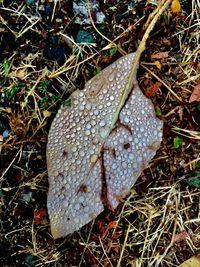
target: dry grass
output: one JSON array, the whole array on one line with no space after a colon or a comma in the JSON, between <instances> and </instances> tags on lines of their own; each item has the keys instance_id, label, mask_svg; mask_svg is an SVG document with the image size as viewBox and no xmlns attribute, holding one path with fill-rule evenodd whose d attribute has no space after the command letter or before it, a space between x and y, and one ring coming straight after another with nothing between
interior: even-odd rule
<instances>
[{"instance_id":1,"label":"dry grass","mask_svg":"<svg viewBox=\"0 0 200 267\"><path fill-rule=\"evenodd\" d=\"M27 259L29 255L35 266L127 266L135 267L158 266L177 266L200 250L200 237L199 233L200 223L200 189L190 184L190 179L199 175L197 165L200 161L199 128L200 124L198 103L187 103L195 85L200 78L199 53L200 1L196 0L182 2L182 3L182 12L176 15L168 11L163 14L147 44L138 73L138 80L145 94L146 81L160 81L163 85L152 99L159 116L165 121L164 133L162 146L147 170L142 174L132 192L115 213L107 211L77 233L57 241L52 240L49 230L49 221L45 214L40 223L36 223L34 212L46 207L46 193L48 188L45 158L45 148L49 126L58 108L77 87L83 88L83 84L76 81L81 78L84 82L105 66L121 55L134 50L132 35L136 46L141 36L142 27L147 19L148 9L144 9L142 18L136 13L145 6L144 1L137 1L136 8L131 11L134 18L129 26L118 25L114 14L107 28L107 34L101 32L97 25L92 24L86 28L98 36L98 46L94 43L78 43L63 29L56 33L68 47L73 48L63 64L44 58L41 47L29 36L39 36L42 41L42 18L32 14L23 1L18 6L13 2L7 6L1 1L0 20L0 33L12 33L16 41L21 46L6 55L0 64L0 73L2 80L0 84L0 130L3 119L8 124L9 136L3 139L1 143L0 204L1 227L0 234L0 250L6 247L6 252L0 255L0 261L7 266L31 266ZM157 67L154 60L149 57L159 51L171 51L167 59L160 59L161 69ZM54 1L50 20L54 20L58 6L63 1ZM175 137L183 138L178 148L173 147ZM118 49L114 57L108 54L114 49ZM152 3L146 6L151 10L156 9ZM73 16L66 26L73 25ZM31 48L29 54L23 47ZM113 24L113 33L108 29ZM50 90L47 84L48 80L51 84ZM17 25L12 24L11 17Z\"/></svg>"}]
</instances>

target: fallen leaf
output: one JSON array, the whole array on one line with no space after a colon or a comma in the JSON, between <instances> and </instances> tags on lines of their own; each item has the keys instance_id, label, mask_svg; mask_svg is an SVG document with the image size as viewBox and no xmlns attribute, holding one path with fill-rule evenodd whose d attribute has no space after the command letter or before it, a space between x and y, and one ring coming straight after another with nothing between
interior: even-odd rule
<instances>
[{"instance_id":1,"label":"fallen leaf","mask_svg":"<svg viewBox=\"0 0 200 267\"><path fill-rule=\"evenodd\" d=\"M172 13L179 13L181 11L181 7L180 2L179 0L173 0L171 5L171 9Z\"/></svg>"},{"instance_id":2,"label":"fallen leaf","mask_svg":"<svg viewBox=\"0 0 200 267\"><path fill-rule=\"evenodd\" d=\"M162 83L158 81L154 83L147 88L145 89L145 93L147 97L151 97L155 96L155 95L160 88L162 84Z\"/></svg>"},{"instance_id":3,"label":"fallen leaf","mask_svg":"<svg viewBox=\"0 0 200 267\"><path fill-rule=\"evenodd\" d=\"M154 62L157 68L160 69L161 69L162 65L158 60Z\"/></svg>"},{"instance_id":4,"label":"fallen leaf","mask_svg":"<svg viewBox=\"0 0 200 267\"><path fill-rule=\"evenodd\" d=\"M150 56L152 57L150 58L155 59L163 59L168 57L169 56L169 52L167 51L163 52L159 52Z\"/></svg>"},{"instance_id":5,"label":"fallen leaf","mask_svg":"<svg viewBox=\"0 0 200 267\"><path fill-rule=\"evenodd\" d=\"M17 69L12 73L14 77L18 78L22 80L24 79L27 74L27 69L23 68L19 68Z\"/></svg>"},{"instance_id":6,"label":"fallen leaf","mask_svg":"<svg viewBox=\"0 0 200 267\"><path fill-rule=\"evenodd\" d=\"M196 101L200 102L200 81L198 81L196 86L195 86L193 91L189 99L189 103L191 103L195 101Z\"/></svg>"},{"instance_id":7,"label":"fallen leaf","mask_svg":"<svg viewBox=\"0 0 200 267\"><path fill-rule=\"evenodd\" d=\"M102 235L101 239L102 237L102 241L103 240L107 234L108 232L108 230L112 229L117 227L118 223L118 221L114 220L116 221L112 221L108 224L106 229Z\"/></svg>"},{"instance_id":8,"label":"fallen leaf","mask_svg":"<svg viewBox=\"0 0 200 267\"><path fill-rule=\"evenodd\" d=\"M6 30L5 29L0 27L0 34L2 32L6 32Z\"/></svg>"},{"instance_id":9,"label":"fallen leaf","mask_svg":"<svg viewBox=\"0 0 200 267\"><path fill-rule=\"evenodd\" d=\"M176 234L174 237L173 243L174 242L176 242L174 243L184 241L188 236L188 234L186 230L185 230L181 231L181 232Z\"/></svg>"},{"instance_id":10,"label":"fallen leaf","mask_svg":"<svg viewBox=\"0 0 200 267\"><path fill-rule=\"evenodd\" d=\"M51 226L51 231L54 238L58 238L74 232L95 218L106 208L114 211L128 193L135 182L143 170L155 154L159 146L162 139L162 131L163 123L156 117L152 102L144 96L138 85L135 77L130 77L131 68L136 54L132 53L120 58L103 70L97 75L87 82L83 90L76 90L70 95L71 105L61 107L54 120L51 127L48 138L47 151L47 163L49 183L49 189L47 203ZM130 94L126 95L127 84L129 80L133 81L133 89ZM127 98L123 98L124 94Z\"/></svg>"},{"instance_id":11,"label":"fallen leaf","mask_svg":"<svg viewBox=\"0 0 200 267\"><path fill-rule=\"evenodd\" d=\"M199 267L200 265L200 256L198 255L199 256L194 256L184 262L177 267Z\"/></svg>"},{"instance_id":12,"label":"fallen leaf","mask_svg":"<svg viewBox=\"0 0 200 267\"><path fill-rule=\"evenodd\" d=\"M46 220L47 213L46 209L42 208L38 209L40 210L35 210L33 211L34 217L33 219L35 224L40 224Z\"/></svg>"}]
</instances>

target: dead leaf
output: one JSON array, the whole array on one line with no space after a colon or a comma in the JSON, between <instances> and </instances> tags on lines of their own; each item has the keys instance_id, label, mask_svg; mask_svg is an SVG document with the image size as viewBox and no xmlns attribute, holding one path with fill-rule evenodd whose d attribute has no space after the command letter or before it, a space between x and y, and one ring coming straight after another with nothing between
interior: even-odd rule
<instances>
[{"instance_id":1,"label":"dead leaf","mask_svg":"<svg viewBox=\"0 0 200 267\"><path fill-rule=\"evenodd\" d=\"M147 88L145 89L145 93L147 97L151 97L155 96L155 95L160 88L162 84L162 83L158 81L154 83Z\"/></svg>"},{"instance_id":2,"label":"dead leaf","mask_svg":"<svg viewBox=\"0 0 200 267\"><path fill-rule=\"evenodd\" d=\"M188 236L188 234L186 230L185 230L181 231L181 232L176 234L174 237L173 243L174 242L180 242L185 240Z\"/></svg>"},{"instance_id":3,"label":"dead leaf","mask_svg":"<svg viewBox=\"0 0 200 267\"><path fill-rule=\"evenodd\" d=\"M195 101L196 101L200 102L200 81L198 81L196 86L195 86L193 91L189 99L189 103L191 103Z\"/></svg>"},{"instance_id":4,"label":"dead leaf","mask_svg":"<svg viewBox=\"0 0 200 267\"><path fill-rule=\"evenodd\" d=\"M14 77L18 78L23 80L27 74L27 69L23 68L19 68L17 69L12 73Z\"/></svg>"},{"instance_id":5,"label":"dead leaf","mask_svg":"<svg viewBox=\"0 0 200 267\"><path fill-rule=\"evenodd\" d=\"M179 13L181 11L181 7L180 2L179 0L173 0L171 5L171 9L172 13Z\"/></svg>"},{"instance_id":6,"label":"dead leaf","mask_svg":"<svg viewBox=\"0 0 200 267\"><path fill-rule=\"evenodd\" d=\"M42 208L38 209L40 210L33 210L33 219L35 224L39 224L47 222L46 221L47 212L46 209Z\"/></svg>"},{"instance_id":7,"label":"dead leaf","mask_svg":"<svg viewBox=\"0 0 200 267\"><path fill-rule=\"evenodd\" d=\"M200 265L200 257L198 256L194 256L184 262L177 267L199 267Z\"/></svg>"},{"instance_id":8,"label":"dead leaf","mask_svg":"<svg viewBox=\"0 0 200 267\"><path fill-rule=\"evenodd\" d=\"M155 154L162 139L162 128L163 124L155 115L154 108L151 102L142 93L134 76L129 79L135 54L133 53L122 57L104 69L97 75L87 82L84 89L75 91L71 95L70 107L66 105L59 110L53 122L48 136L47 153L47 163L49 183L50 184L47 203L49 215L51 223L51 231L54 238L58 238L74 232L90 221L95 218L106 208L111 210L115 210L121 201L121 196L125 197L145 167ZM133 80L133 89L127 97L123 98L127 88L126 85L129 80ZM158 90L160 84L156 83L154 90ZM108 226L113 228L114 223ZM156 149L154 145L156 142Z\"/></svg>"},{"instance_id":9,"label":"dead leaf","mask_svg":"<svg viewBox=\"0 0 200 267\"><path fill-rule=\"evenodd\" d=\"M162 66L160 62L158 60L154 62L157 68L160 69L161 69Z\"/></svg>"},{"instance_id":10,"label":"dead leaf","mask_svg":"<svg viewBox=\"0 0 200 267\"><path fill-rule=\"evenodd\" d=\"M0 34L2 32L6 32L6 30L5 29L0 27Z\"/></svg>"},{"instance_id":11,"label":"dead leaf","mask_svg":"<svg viewBox=\"0 0 200 267\"><path fill-rule=\"evenodd\" d=\"M168 57L169 55L169 51L164 51L166 52L159 52L150 56L152 57L150 58L155 59L163 59Z\"/></svg>"},{"instance_id":12,"label":"dead leaf","mask_svg":"<svg viewBox=\"0 0 200 267\"><path fill-rule=\"evenodd\" d=\"M107 234L108 232L108 230L112 229L117 227L118 223L118 221L114 220L116 221L112 221L108 224L106 229L102 235L101 239L102 237L102 241L103 240Z\"/></svg>"}]
</instances>

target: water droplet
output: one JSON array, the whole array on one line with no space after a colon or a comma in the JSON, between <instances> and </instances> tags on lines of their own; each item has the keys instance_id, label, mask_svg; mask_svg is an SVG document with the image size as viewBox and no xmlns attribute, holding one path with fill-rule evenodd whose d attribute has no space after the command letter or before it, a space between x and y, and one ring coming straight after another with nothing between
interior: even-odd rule
<instances>
[{"instance_id":1,"label":"water droplet","mask_svg":"<svg viewBox=\"0 0 200 267\"><path fill-rule=\"evenodd\" d=\"M113 170L117 169L117 164L115 163L112 164L112 168Z\"/></svg>"},{"instance_id":2,"label":"water droplet","mask_svg":"<svg viewBox=\"0 0 200 267\"><path fill-rule=\"evenodd\" d=\"M87 129L91 129L91 124L89 122L86 126Z\"/></svg>"},{"instance_id":3,"label":"water droplet","mask_svg":"<svg viewBox=\"0 0 200 267\"><path fill-rule=\"evenodd\" d=\"M109 133L109 129L104 127L101 127L99 130L100 137L104 139L106 138Z\"/></svg>"},{"instance_id":4,"label":"water droplet","mask_svg":"<svg viewBox=\"0 0 200 267\"><path fill-rule=\"evenodd\" d=\"M89 129L88 128L85 132L85 133L88 137L91 133Z\"/></svg>"},{"instance_id":5,"label":"water droplet","mask_svg":"<svg viewBox=\"0 0 200 267\"><path fill-rule=\"evenodd\" d=\"M124 120L125 123L129 123L129 118L127 117L125 117Z\"/></svg>"},{"instance_id":6,"label":"water droplet","mask_svg":"<svg viewBox=\"0 0 200 267\"><path fill-rule=\"evenodd\" d=\"M104 94L107 94L108 90L107 92L107 88L104 88L103 91Z\"/></svg>"},{"instance_id":7,"label":"water droplet","mask_svg":"<svg viewBox=\"0 0 200 267\"><path fill-rule=\"evenodd\" d=\"M73 148L72 146L72 152L76 152L77 148L75 145Z\"/></svg>"},{"instance_id":8,"label":"water droplet","mask_svg":"<svg viewBox=\"0 0 200 267\"><path fill-rule=\"evenodd\" d=\"M101 120L99 124L101 127L105 126L106 124L107 123L103 120Z\"/></svg>"},{"instance_id":9,"label":"water droplet","mask_svg":"<svg viewBox=\"0 0 200 267\"><path fill-rule=\"evenodd\" d=\"M85 153L82 149L80 152L80 156L82 157L85 156Z\"/></svg>"},{"instance_id":10,"label":"water droplet","mask_svg":"<svg viewBox=\"0 0 200 267\"><path fill-rule=\"evenodd\" d=\"M109 75L108 79L111 83L114 79L115 77L115 72L113 72Z\"/></svg>"},{"instance_id":11,"label":"water droplet","mask_svg":"<svg viewBox=\"0 0 200 267\"><path fill-rule=\"evenodd\" d=\"M86 109L89 110L91 110L91 104L89 103L86 104Z\"/></svg>"},{"instance_id":12,"label":"water droplet","mask_svg":"<svg viewBox=\"0 0 200 267\"><path fill-rule=\"evenodd\" d=\"M110 101L113 101L114 100L114 96L112 94L110 97Z\"/></svg>"},{"instance_id":13,"label":"water droplet","mask_svg":"<svg viewBox=\"0 0 200 267\"><path fill-rule=\"evenodd\" d=\"M96 125L96 121L94 120L92 120L91 123L92 126L95 126Z\"/></svg>"},{"instance_id":14,"label":"water droplet","mask_svg":"<svg viewBox=\"0 0 200 267\"><path fill-rule=\"evenodd\" d=\"M80 208L80 204L78 203L76 203L74 207L74 209L78 211Z\"/></svg>"},{"instance_id":15,"label":"water droplet","mask_svg":"<svg viewBox=\"0 0 200 267\"><path fill-rule=\"evenodd\" d=\"M85 108L84 105L80 105L79 108L82 112Z\"/></svg>"},{"instance_id":16,"label":"water droplet","mask_svg":"<svg viewBox=\"0 0 200 267\"><path fill-rule=\"evenodd\" d=\"M99 114L99 110L97 109L94 110L94 115L98 115Z\"/></svg>"},{"instance_id":17,"label":"water droplet","mask_svg":"<svg viewBox=\"0 0 200 267\"><path fill-rule=\"evenodd\" d=\"M133 160L135 156L134 155L133 153L129 153L129 159L132 160Z\"/></svg>"},{"instance_id":18,"label":"water droplet","mask_svg":"<svg viewBox=\"0 0 200 267\"><path fill-rule=\"evenodd\" d=\"M99 100L103 100L104 96L102 94L100 95L99 96Z\"/></svg>"}]
</instances>

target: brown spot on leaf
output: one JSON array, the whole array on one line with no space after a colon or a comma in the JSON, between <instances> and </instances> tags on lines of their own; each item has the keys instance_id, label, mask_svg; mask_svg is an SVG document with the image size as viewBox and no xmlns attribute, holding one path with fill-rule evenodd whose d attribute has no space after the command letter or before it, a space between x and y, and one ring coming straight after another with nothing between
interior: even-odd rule
<instances>
[{"instance_id":1,"label":"brown spot on leaf","mask_svg":"<svg viewBox=\"0 0 200 267\"><path fill-rule=\"evenodd\" d=\"M89 191L89 189L87 185L83 184L82 184L78 190L78 194L79 192L84 193L90 192Z\"/></svg>"},{"instance_id":2,"label":"brown spot on leaf","mask_svg":"<svg viewBox=\"0 0 200 267\"><path fill-rule=\"evenodd\" d=\"M127 149L130 148L130 144L129 143L125 143L123 147L125 148L123 149Z\"/></svg>"},{"instance_id":3,"label":"brown spot on leaf","mask_svg":"<svg viewBox=\"0 0 200 267\"><path fill-rule=\"evenodd\" d=\"M68 152L65 150L64 149L62 153L63 157L67 158L68 156Z\"/></svg>"}]
</instances>

